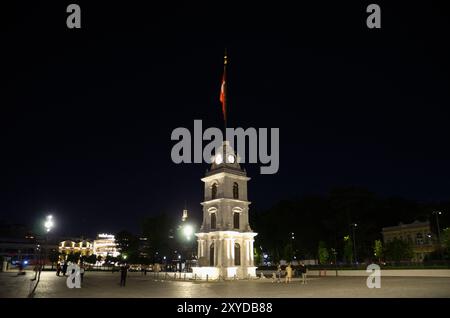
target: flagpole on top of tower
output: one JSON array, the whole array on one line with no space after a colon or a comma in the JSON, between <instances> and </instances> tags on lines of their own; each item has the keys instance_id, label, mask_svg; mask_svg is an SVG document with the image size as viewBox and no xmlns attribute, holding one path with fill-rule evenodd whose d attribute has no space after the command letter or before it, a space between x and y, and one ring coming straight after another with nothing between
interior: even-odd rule
<instances>
[{"instance_id":1,"label":"flagpole on top of tower","mask_svg":"<svg viewBox=\"0 0 450 318\"><path fill-rule=\"evenodd\" d=\"M222 104L222 111L224 119L224 133L226 133L227 123L227 65L228 63L227 50L225 47L224 56L224 67L220 96L220 100Z\"/></svg>"}]
</instances>

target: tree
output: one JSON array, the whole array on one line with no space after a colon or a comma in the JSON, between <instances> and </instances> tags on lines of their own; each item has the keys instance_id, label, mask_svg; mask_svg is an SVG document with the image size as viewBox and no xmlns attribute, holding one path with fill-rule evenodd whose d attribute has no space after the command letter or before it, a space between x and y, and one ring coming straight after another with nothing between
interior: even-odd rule
<instances>
[{"instance_id":1,"label":"tree","mask_svg":"<svg viewBox=\"0 0 450 318\"><path fill-rule=\"evenodd\" d=\"M402 261L410 261L413 257L414 253L413 252L412 246L407 242L399 239L395 239L385 244L385 254L386 260L391 261L397 262Z\"/></svg>"},{"instance_id":2,"label":"tree","mask_svg":"<svg viewBox=\"0 0 450 318\"><path fill-rule=\"evenodd\" d=\"M97 256L94 254L93 254L89 255L89 256L85 258L85 261L91 264L95 264L97 259Z\"/></svg>"},{"instance_id":3,"label":"tree","mask_svg":"<svg viewBox=\"0 0 450 318\"><path fill-rule=\"evenodd\" d=\"M171 229L173 229L174 225L169 217L165 214L161 214L156 216L147 218L142 222L142 229L143 235L149 239L150 243L146 251L153 262L162 262L163 256L168 256L172 254L171 251L172 248L171 243L173 244L175 240L171 234Z\"/></svg>"},{"instance_id":4,"label":"tree","mask_svg":"<svg viewBox=\"0 0 450 318\"><path fill-rule=\"evenodd\" d=\"M374 255L378 260L379 264L381 262L381 258L383 254L383 246L381 240L375 240L374 245Z\"/></svg>"},{"instance_id":5,"label":"tree","mask_svg":"<svg viewBox=\"0 0 450 318\"><path fill-rule=\"evenodd\" d=\"M349 235L346 235L344 238L344 258L345 262L350 263L352 263L353 257L353 247L352 242Z\"/></svg>"},{"instance_id":6,"label":"tree","mask_svg":"<svg viewBox=\"0 0 450 318\"><path fill-rule=\"evenodd\" d=\"M262 253L260 249L255 247L254 250L254 260L255 266L262 264Z\"/></svg>"},{"instance_id":7,"label":"tree","mask_svg":"<svg viewBox=\"0 0 450 318\"><path fill-rule=\"evenodd\" d=\"M52 249L49 253L48 257L52 265L51 269L53 270L54 263L58 262L59 260L60 254L58 250L54 249Z\"/></svg>"},{"instance_id":8,"label":"tree","mask_svg":"<svg viewBox=\"0 0 450 318\"><path fill-rule=\"evenodd\" d=\"M284 257L285 260L289 262L292 261L293 257L293 248L291 243L289 243L285 245L283 253Z\"/></svg>"},{"instance_id":9,"label":"tree","mask_svg":"<svg viewBox=\"0 0 450 318\"><path fill-rule=\"evenodd\" d=\"M446 227L442 232L442 241L444 249L444 253L446 258L450 258L450 228Z\"/></svg>"},{"instance_id":10,"label":"tree","mask_svg":"<svg viewBox=\"0 0 450 318\"><path fill-rule=\"evenodd\" d=\"M131 233L127 231L121 231L115 235L115 240L119 251L128 255L128 256L134 253L137 253L139 242L138 238Z\"/></svg>"},{"instance_id":11,"label":"tree","mask_svg":"<svg viewBox=\"0 0 450 318\"><path fill-rule=\"evenodd\" d=\"M104 259L105 263L103 264L107 265L116 263L118 261L117 258L110 255L108 255L105 257L105 261Z\"/></svg>"},{"instance_id":12,"label":"tree","mask_svg":"<svg viewBox=\"0 0 450 318\"><path fill-rule=\"evenodd\" d=\"M81 255L79 252L75 252L77 253L71 253L67 255L67 262L78 263L79 260Z\"/></svg>"},{"instance_id":13,"label":"tree","mask_svg":"<svg viewBox=\"0 0 450 318\"><path fill-rule=\"evenodd\" d=\"M442 231L442 242L446 249L449 250L450 250L450 228L448 227Z\"/></svg>"},{"instance_id":14,"label":"tree","mask_svg":"<svg viewBox=\"0 0 450 318\"><path fill-rule=\"evenodd\" d=\"M319 263L322 264L327 264L329 260L329 253L327 248L325 242L321 241L319 241L318 254Z\"/></svg>"}]
</instances>

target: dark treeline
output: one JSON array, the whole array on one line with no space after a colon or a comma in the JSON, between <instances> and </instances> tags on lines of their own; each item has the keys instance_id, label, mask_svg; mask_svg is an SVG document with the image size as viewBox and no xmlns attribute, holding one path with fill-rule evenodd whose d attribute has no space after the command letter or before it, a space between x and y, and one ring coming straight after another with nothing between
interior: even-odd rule
<instances>
[{"instance_id":1,"label":"dark treeline","mask_svg":"<svg viewBox=\"0 0 450 318\"><path fill-rule=\"evenodd\" d=\"M383 227L418 221L430 221L431 231L436 234L436 219L431 213L436 210L445 211L439 220L441 230L449 225L449 216L450 202L426 203L395 197L387 198L382 198L363 188L350 187L333 189L327 196L307 196L294 200L283 200L268 210L251 213L251 223L254 231L258 233L254 246L262 252L269 254L273 261L277 261L281 259L317 259L319 243L327 248L336 250L338 261L349 261L345 256L345 236L353 240L353 231L352 224L357 224L355 231L356 253L358 261L374 260L374 241L382 238L381 232Z\"/></svg>"},{"instance_id":2,"label":"dark treeline","mask_svg":"<svg viewBox=\"0 0 450 318\"><path fill-rule=\"evenodd\" d=\"M186 224L191 225L191 221L184 224L177 218L174 218L165 213L163 213L143 219L141 222L142 231L139 236L124 230L116 234L116 240L119 250L122 254L127 256L127 262L134 263L147 264L168 262L174 260L178 260L178 256L183 260L188 259L192 259L192 254L195 253L196 238L194 236L187 238L183 232L183 228Z\"/></svg>"}]
</instances>

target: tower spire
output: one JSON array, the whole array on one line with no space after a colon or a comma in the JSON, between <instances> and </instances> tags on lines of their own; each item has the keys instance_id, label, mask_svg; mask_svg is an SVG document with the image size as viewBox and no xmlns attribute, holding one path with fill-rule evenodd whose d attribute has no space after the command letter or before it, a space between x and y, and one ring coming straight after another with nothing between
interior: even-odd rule
<instances>
[{"instance_id":1,"label":"tower spire","mask_svg":"<svg viewBox=\"0 0 450 318\"><path fill-rule=\"evenodd\" d=\"M222 111L224 119L224 127L225 129L224 133L226 133L227 121L227 67L228 61L227 50L225 47L224 56L224 68L222 80L220 96L220 100L222 104Z\"/></svg>"},{"instance_id":2,"label":"tower spire","mask_svg":"<svg viewBox=\"0 0 450 318\"><path fill-rule=\"evenodd\" d=\"M188 213L186 199L185 201L182 217L182 222L185 222L188 217Z\"/></svg>"}]
</instances>

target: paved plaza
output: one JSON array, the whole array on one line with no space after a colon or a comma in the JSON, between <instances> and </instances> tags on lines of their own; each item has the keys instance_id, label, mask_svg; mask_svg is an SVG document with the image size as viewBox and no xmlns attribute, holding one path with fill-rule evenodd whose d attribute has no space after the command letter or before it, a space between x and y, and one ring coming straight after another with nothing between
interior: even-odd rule
<instances>
[{"instance_id":1,"label":"paved plaza","mask_svg":"<svg viewBox=\"0 0 450 318\"><path fill-rule=\"evenodd\" d=\"M53 297L72 298L120 297L191 298L237 298L241 297L256 298L290 297L288 298L330 297L450 297L450 278L416 277L382 277L380 289L370 289L366 287L366 277L311 277L306 285L302 285L297 279L290 284L278 283L272 283L271 279L248 281L197 282L189 281L155 279L153 272L144 277L141 273L133 272L128 274L126 287L119 287L120 274L108 272L86 272L82 288L78 289L69 289L66 285L66 278L56 276L54 272L42 272L41 279L34 296L38 298ZM35 275L30 271L24 276L17 276L15 272L0 273L0 297L26 297L33 286L31 279Z\"/></svg>"}]
</instances>

